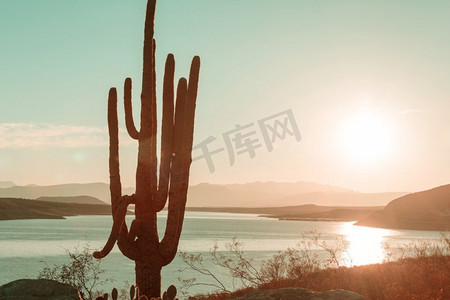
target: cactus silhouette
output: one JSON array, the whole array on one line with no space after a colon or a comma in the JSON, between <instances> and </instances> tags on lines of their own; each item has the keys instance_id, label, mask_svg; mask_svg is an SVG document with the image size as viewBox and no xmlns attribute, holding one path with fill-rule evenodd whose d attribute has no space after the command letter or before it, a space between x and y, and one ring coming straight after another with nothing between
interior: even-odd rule
<instances>
[{"instance_id":1,"label":"cactus silhouette","mask_svg":"<svg viewBox=\"0 0 450 300\"><path fill-rule=\"evenodd\" d=\"M132 80L127 78L124 85L124 104L126 128L131 138L138 140L138 155L136 175L136 189L134 195L122 195L122 191L119 168L119 150L117 104L117 92L115 88L110 88L108 100L109 156L110 188L113 222L110 237L102 250L94 252L94 257L100 259L108 255L116 242L121 252L127 257L135 261L136 281L140 294L149 298L161 296L161 268L170 263L176 255L183 222L187 196L193 137L194 121L200 63L200 58L196 55L192 61L188 80L181 78L178 82L175 104L174 102L174 79L175 63L173 54L167 55L163 84L162 111L161 146L159 177L157 173L157 160L156 81L155 58L156 43L153 37L156 0L149 0L147 4L144 39L143 69L140 130L136 129L132 114ZM168 215L164 237L159 239L157 228L157 213L165 207L168 199ZM131 204L135 204L135 217L129 229L125 221L127 207Z\"/></svg>"}]
</instances>

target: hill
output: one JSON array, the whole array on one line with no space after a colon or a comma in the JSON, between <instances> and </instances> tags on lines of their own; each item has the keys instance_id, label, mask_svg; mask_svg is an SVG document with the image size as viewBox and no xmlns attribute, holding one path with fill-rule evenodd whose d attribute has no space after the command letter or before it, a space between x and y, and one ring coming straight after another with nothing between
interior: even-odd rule
<instances>
[{"instance_id":1,"label":"hill","mask_svg":"<svg viewBox=\"0 0 450 300\"><path fill-rule=\"evenodd\" d=\"M0 198L0 220L27 219L62 219L66 216L85 215L111 215L111 209L110 205L88 204L64 203L39 201L37 200L6 198Z\"/></svg>"},{"instance_id":2,"label":"hill","mask_svg":"<svg viewBox=\"0 0 450 300\"><path fill-rule=\"evenodd\" d=\"M69 203L88 204L101 204L105 205L108 204L104 202L97 198L89 196L69 196L65 197L40 197L35 200L49 202Z\"/></svg>"},{"instance_id":3,"label":"hill","mask_svg":"<svg viewBox=\"0 0 450 300\"><path fill-rule=\"evenodd\" d=\"M356 225L387 228L400 229L431 230L450 230L450 184L424 191L410 194L396 199L392 201L381 211L375 212L366 218L356 223Z\"/></svg>"}]
</instances>

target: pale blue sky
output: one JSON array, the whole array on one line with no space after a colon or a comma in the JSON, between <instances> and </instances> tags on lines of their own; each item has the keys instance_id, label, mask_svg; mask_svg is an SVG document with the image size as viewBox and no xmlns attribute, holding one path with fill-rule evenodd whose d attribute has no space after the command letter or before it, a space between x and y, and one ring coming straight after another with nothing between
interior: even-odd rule
<instances>
[{"instance_id":1,"label":"pale blue sky","mask_svg":"<svg viewBox=\"0 0 450 300\"><path fill-rule=\"evenodd\" d=\"M263 147L256 149L253 160L247 153L236 156L236 162L231 167L225 151L213 157L216 171L211 174L203 160L193 163L191 182L246 182L258 180L296 181L301 180L331 184L363 191L413 191L448 183L450 178L450 42L450 1L330 1L194 0L190 1L158 0L156 26L158 78L162 79L162 69L166 53L175 53L177 76L187 76L191 56L200 55L202 62L194 145L211 136L217 137L215 147L224 147L221 134L233 129L236 124L244 125L288 109L292 110L302 136L300 143L291 137L276 142L276 148L270 153ZM142 62L142 43L145 1L101 0L92 1L40 0L1 0L0 9L0 180L12 180L20 184L50 184L72 182L107 181L106 99L109 86L119 86L119 95L125 76L133 77L136 97L139 93ZM341 144L346 120L352 120L362 111L368 111L387 128L390 138L386 144L386 151L376 158L356 159ZM121 149L123 183L134 186L135 146L124 135ZM138 117L138 96L133 104ZM353 137L353 148L358 148L357 137Z\"/></svg>"}]
</instances>

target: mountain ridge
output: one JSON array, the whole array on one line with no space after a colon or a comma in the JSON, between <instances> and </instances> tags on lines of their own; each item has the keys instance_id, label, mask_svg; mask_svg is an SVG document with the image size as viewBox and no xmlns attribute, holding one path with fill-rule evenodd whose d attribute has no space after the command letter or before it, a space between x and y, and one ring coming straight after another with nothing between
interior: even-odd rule
<instances>
[{"instance_id":1,"label":"mountain ridge","mask_svg":"<svg viewBox=\"0 0 450 300\"><path fill-rule=\"evenodd\" d=\"M80 196L53 196L55 197L49 196L44 196L34 199L38 201L50 202L67 203L88 204L98 204L109 205L108 203L104 202L97 198L89 196L84 195Z\"/></svg>"},{"instance_id":2,"label":"mountain ridge","mask_svg":"<svg viewBox=\"0 0 450 300\"><path fill-rule=\"evenodd\" d=\"M330 206L383 206L393 199L406 193L402 192L394 193L362 193L348 189L311 182L277 182L273 181L261 182L257 182L234 184L220 184L200 183L189 187L187 207L218 207L222 206L233 207L254 207L269 206L274 207L307 204L312 204ZM69 197L85 195L97 198L106 203L110 204L110 192L108 184L99 182L93 183L73 183L45 186L30 185L24 186L14 186L0 189L0 197L35 199L42 197ZM123 194L130 194L134 193L135 188L123 188Z\"/></svg>"},{"instance_id":3,"label":"mountain ridge","mask_svg":"<svg viewBox=\"0 0 450 300\"><path fill-rule=\"evenodd\" d=\"M0 220L31 219L63 219L67 216L86 215L111 215L111 206L106 204L84 204L72 203L50 202L36 200L13 198L0 198Z\"/></svg>"}]
</instances>

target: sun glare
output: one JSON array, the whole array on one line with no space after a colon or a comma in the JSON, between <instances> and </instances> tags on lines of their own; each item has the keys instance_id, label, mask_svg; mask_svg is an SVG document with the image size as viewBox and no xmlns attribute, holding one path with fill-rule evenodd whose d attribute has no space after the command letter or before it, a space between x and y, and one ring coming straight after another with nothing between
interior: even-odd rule
<instances>
[{"instance_id":1,"label":"sun glare","mask_svg":"<svg viewBox=\"0 0 450 300\"><path fill-rule=\"evenodd\" d=\"M392 128L390 128L388 122L380 116L369 111L363 111L347 118L346 118L342 125L341 134L341 144L344 154L351 160L359 163L368 164L376 163L389 154L392 149Z\"/></svg>"},{"instance_id":2,"label":"sun glare","mask_svg":"<svg viewBox=\"0 0 450 300\"><path fill-rule=\"evenodd\" d=\"M395 234L395 231L385 229L364 227L360 226L355 226L350 223L342 227L342 234L345 236L349 243L348 254L351 259L350 265L362 265L378 263L382 262L386 255L383 246L383 240L387 237Z\"/></svg>"}]
</instances>

